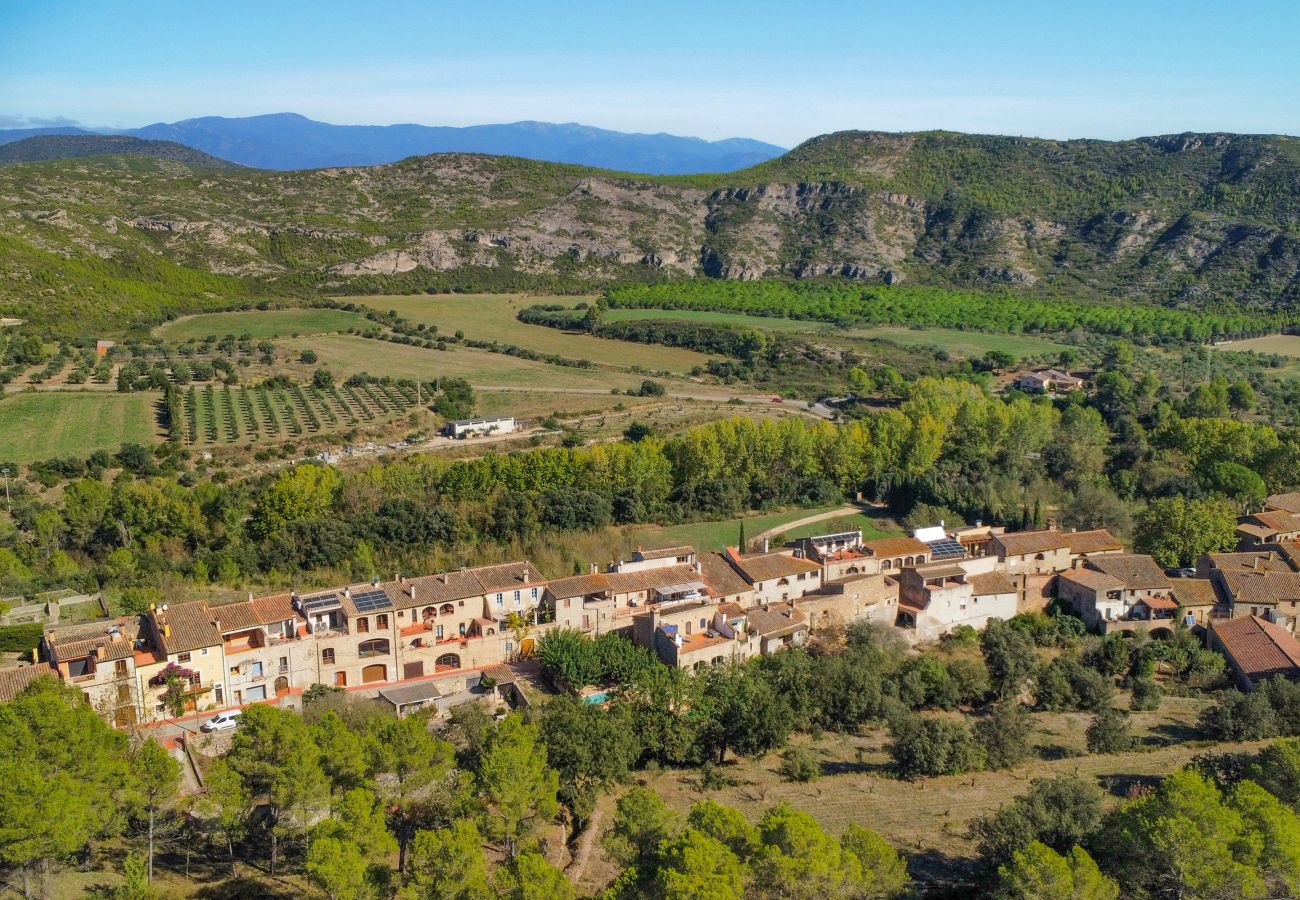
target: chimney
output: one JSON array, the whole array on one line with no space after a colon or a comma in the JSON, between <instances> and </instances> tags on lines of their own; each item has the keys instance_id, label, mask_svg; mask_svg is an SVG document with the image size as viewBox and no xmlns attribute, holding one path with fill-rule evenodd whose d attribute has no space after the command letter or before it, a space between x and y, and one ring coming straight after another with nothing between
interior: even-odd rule
<instances>
[{"instance_id":1,"label":"chimney","mask_svg":"<svg viewBox=\"0 0 1300 900\"><path fill-rule=\"evenodd\" d=\"M97 660L101 660L105 658L106 652L104 645L100 645L95 648L95 657Z\"/></svg>"},{"instance_id":2,"label":"chimney","mask_svg":"<svg viewBox=\"0 0 1300 900\"><path fill-rule=\"evenodd\" d=\"M405 584L406 579L404 575L400 573L397 573L394 580L401 584Z\"/></svg>"},{"instance_id":3,"label":"chimney","mask_svg":"<svg viewBox=\"0 0 1300 900\"><path fill-rule=\"evenodd\" d=\"M592 562L589 567L589 574L594 575L598 573L598 565L594 562Z\"/></svg>"},{"instance_id":4,"label":"chimney","mask_svg":"<svg viewBox=\"0 0 1300 900\"><path fill-rule=\"evenodd\" d=\"M345 587L343 594L346 599L351 599L352 595L351 592L350 587Z\"/></svg>"},{"instance_id":5,"label":"chimney","mask_svg":"<svg viewBox=\"0 0 1300 900\"><path fill-rule=\"evenodd\" d=\"M163 632L162 636L165 638L171 638L171 629L169 624L163 624Z\"/></svg>"},{"instance_id":6,"label":"chimney","mask_svg":"<svg viewBox=\"0 0 1300 900\"><path fill-rule=\"evenodd\" d=\"M763 552L768 554L769 550L769 539L765 537L763 540Z\"/></svg>"},{"instance_id":7,"label":"chimney","mask_svg":"<svg viewBox=\"0 0 1300 900\"><path fill-rule=\"evenodd\" d=\"M530 579L529 573L527 568L524 568L521 574L521 579L524 584L528 584Z\"/></svg>"},{"instance_id":8,"label":"chimney","mask_svg":"<svg viewBox=\"0 0 1300 900\"><path fill-rule=\"evenodd\" d=\"M441 573L437 576L439 583L446 585L448 582L448 577L446 573Z\"/></svg>"},{"instance_id":9,"label":"chimney","mask_svg":"<svg viewBox=\"0 0 1300 900\"><path fill-rule=\"evenodd\" d=\"M252 602L254 599L254 593L250 591L247 595L248 602Z\"/></svg>"},{"instance_id":10,"label":"chimney","mask_svg":"<svg viewBox=\"0 0 1300 900\"><path fill-rule=\"evenodd\" d=\"M409 586L407 591L409 595L413 600L416 599L416 584L412 581Z\"/></svg>"},{"instance_id":11,"label":"chimney","mask_svg":"<svg viewBox=\"0 0 1300 900\"><path fill-rule=\"evenodd\" d=\"M693 568L697 574L702 574L702 566L701 562L697 559L693 564Z\"/></svg>"}]
</instances>

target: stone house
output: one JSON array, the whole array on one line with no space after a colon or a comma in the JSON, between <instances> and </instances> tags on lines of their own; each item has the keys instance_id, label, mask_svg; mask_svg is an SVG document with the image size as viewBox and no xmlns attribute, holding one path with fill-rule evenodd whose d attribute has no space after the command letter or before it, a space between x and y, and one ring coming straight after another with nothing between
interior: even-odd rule
<instances>
[{"instance_id":1,"label":"stone house","mask_svg":"<svg viewBox=\"0 0 1300 900\"><path fill-rule=\"evenodd\" d=\"M1135 554L1094 556L1074 568L1060 574L1057 580L1058 596L1092 627L1106 630L1118 627L1116 623L1168 618L1171 629L1177 604L1172 595L1173 584L1150 556Z\"/></svg>"},{"instance_id":2,"label":"stone house","mask_svg":"<svg viewBox=\"0 0 1300 900\"><path fill-rule=\"evenodd\" d=\"M898 625L913 631L916 641L937 640L960 625L982 630L991 618L1010 619L1017 613L1018 589L1011 579L999 571L995 557L933 563L905 570L899 576Z\"/></svg>"},{"instance_id":3,"label":"stone house","mask_svg":"<svg viewBox=\"0 0 1300 900\"><path fill-rule=\"evenodd\" d=\"M796 556L793 550L750 554L741 554L734 548L727 547L723 556L736 573L751 586L755 603L759 605L776 602L788 602L820 588L822 581L822 566L815 561Z\"/></svg>"}]
</instances>

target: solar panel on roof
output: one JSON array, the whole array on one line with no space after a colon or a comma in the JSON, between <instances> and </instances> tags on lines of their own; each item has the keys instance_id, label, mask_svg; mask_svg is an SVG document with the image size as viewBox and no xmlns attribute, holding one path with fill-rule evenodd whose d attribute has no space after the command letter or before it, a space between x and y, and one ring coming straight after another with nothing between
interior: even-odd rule
<instances>
[{"instance_id":1,"label":"solar panel on roof","mask_svg":"<svg viewBox=\"0 0 1300 900\"><path fill-rule=\"evenodd\" d=\"M307 598L302 601L302 612L306 615L340 608L341 605L336 594L331 593Z\"/></svg>"},{"instance_id":2,"label":"solar panel on roof","mask_svg":"<svg viewBox=\"0 0 1300 900\"><path fill-rule=\"evenodd\" d=\"M936 560L955 557L965 556L965 550L960 543L950 538L946 537L942 539L926 542L932 553L932 559Z\"/></svg>"},{"instance_id":3,"label":"solar panel on roof","mask_svg":"<svg viewBox=\"0 0 1300 900\"><path fill-rule=\"evenodd\" d=\"M392 608L393 604L387 593L381 590L373 590L353 595L353 602L359 612L366 613Z\"/></svg>"}]
</instances>

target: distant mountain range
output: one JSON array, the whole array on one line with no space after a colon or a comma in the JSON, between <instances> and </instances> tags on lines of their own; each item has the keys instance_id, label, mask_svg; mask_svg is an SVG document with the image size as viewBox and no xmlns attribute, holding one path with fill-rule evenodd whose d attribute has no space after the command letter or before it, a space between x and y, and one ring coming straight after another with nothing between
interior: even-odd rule
<instances>
[{"instance_id":1,"label":"distant mountain range","mask_svg":"<svg viewBox=\"0 0 1300 900\"><path fill-rule=\"evenodd\" d=\"M223 168L234 167L234 164L173 141L148 140L122 135L85 134L41 134L6 143L0 143L0 164L46 161L108 155L133 155L175 160L189 165Z\"/></svg>"},{"instance_id":2,"label":"distant mountain range","mask_svg":"<svg viewBox=\"0 0 1300 900\"><path fill-rule=\"evenodd\" d=\"M172 123L160 123L113 133L149 140L172 141L244 166L280 170L384 164L412 156L451 152L484 153L658 175L727 172L749 167L782 154L785 148L742 137L713 141L667 134L623 133L574 123L558 124L529 121L506 124L454 127L402 124L385 126L328 124L290 113L239 118L203 117ZM0 130L0 145L36 136L105 133L71 127Z\"/></svg>"}]
</instances>

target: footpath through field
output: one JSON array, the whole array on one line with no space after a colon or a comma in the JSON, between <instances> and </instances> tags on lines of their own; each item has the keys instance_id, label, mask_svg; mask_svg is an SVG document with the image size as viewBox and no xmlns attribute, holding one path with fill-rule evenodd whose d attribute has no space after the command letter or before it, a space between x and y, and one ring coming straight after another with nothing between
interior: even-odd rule
<instances>
[{"instance_id":1,"label":"footpath through field","mask_svg":"<svg viewBox=\"0 0 1300 900\"><path fill-rule=\"evenodd\" d=\"M753 536L752 541L758 542L803 526L822 521L841 518L850 515L869 512L869 507L856 504L846 504L836 509L787 522Z\"/></svg>"}]
</instances>

